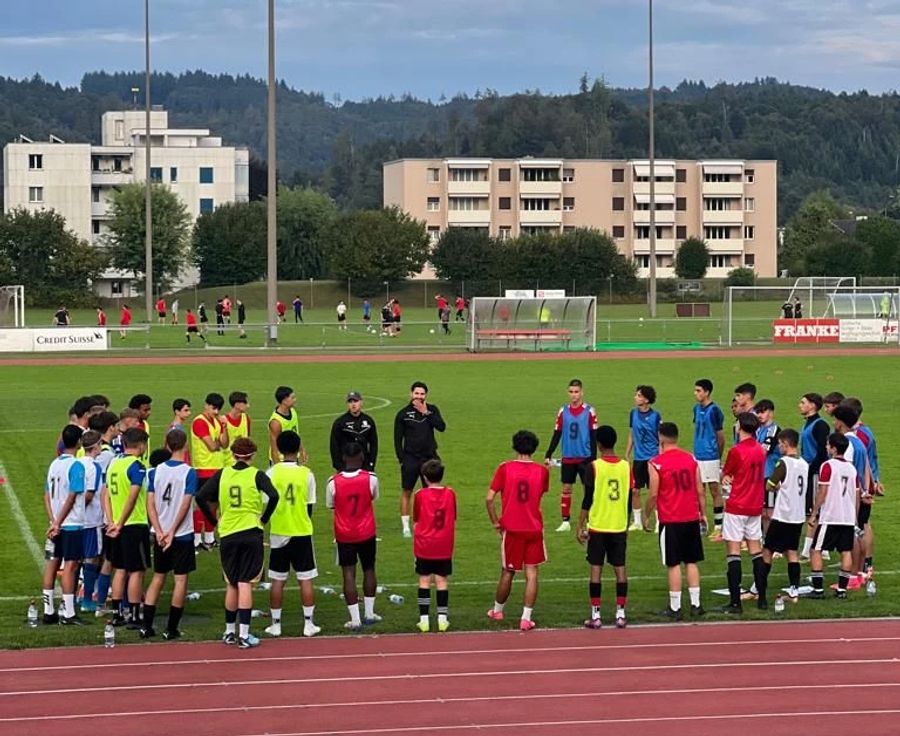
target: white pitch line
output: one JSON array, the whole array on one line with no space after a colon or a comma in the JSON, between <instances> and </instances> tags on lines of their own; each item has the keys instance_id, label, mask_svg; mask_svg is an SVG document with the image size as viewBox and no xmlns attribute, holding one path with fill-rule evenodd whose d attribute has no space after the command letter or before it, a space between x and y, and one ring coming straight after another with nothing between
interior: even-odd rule
<instances>
[{"instance_id":1,"label":"white pitch line","mask_svg":"<svg viewBox=\"0 0 900 736\"><path fill-rule=\"evenodd\" d=\"M608 667L565 668L524 670L477 671L446 673L404 673L393 675L349 676L354 682L375 681L409 681L440 679L499 677L519 677L537 675L555 675L626 672L670 671L731 668L837 666L876 664L887 664L900 665L900 659L894 658L877 659L811 660L796 662L736 662ZM173 690L221 687L236 687L338 683L348 683L347 675L339 677L277 679L264 680L260 679L224 682L220 680L213 681L180 683L138 684L104 687L104 692ZM84 687L0 692L0 698L87 693L96 693L96 687Z\"/></svg>"},{"instance_id":2,"label":"white pitch line","mask_svg":"<svg viewBox=\"0 0 900 736\"><path fill-rule=\"evenodd\" d=\"M300 703L184 709L156 709L148 711L124 711L0 718L0 722L49 721L172 715L196 715L210 713L298 710L307 710L358 707L389 706L443 705L461 703L495 702L543 699L547 700L636 696L696 695L777 691L781 693L792 690L842 690L885 688L900 688L900 682L892 683L865 683L797 685L785 684L747 687L695 688L577 692L461 697L442 697L393 700L354 701L323 703Z\"/></svg>"},{"instance_id":3,"label":"white pitch line","mask_svg":"<svg viewBox=\"0 0 900 736\"><path fill-rule=\"evenodd\" d=\"M389 659L402 658L485 655L535 654L657 649L692 649L705 647L783 645L814 644L820 647L826 644L857 644L895 642L900 641L898 637L857 637L781 639L715 640L692 642L673 642L527 647L433 650L418 652L368 652L344 654L294 655L271 657L253 657L253 663L271 663L356 660L375 659L382 661ZM9 673L73 671L87 669L110 669L155 667L176 667L194 665L204 666L239 663L246 665L248 657L207 658L180 660L147 660L123 662L0 668L0 674Z\"/></svg>"},{"instance_id":4,"label":"white pitch line","mask_svg":"<svg viewBox=\"0 0 900 736\"><path fill-rule=\"evenodd\" d=\"M0 461L0 477L5 478L4 494L8 500L13 518L18 526L22 536L31 556L39 571L44 571L44 557L42 548L38 543L32 531L29 523L23 511L21 504L4 465Z\"/></svg>"}]
</instances>

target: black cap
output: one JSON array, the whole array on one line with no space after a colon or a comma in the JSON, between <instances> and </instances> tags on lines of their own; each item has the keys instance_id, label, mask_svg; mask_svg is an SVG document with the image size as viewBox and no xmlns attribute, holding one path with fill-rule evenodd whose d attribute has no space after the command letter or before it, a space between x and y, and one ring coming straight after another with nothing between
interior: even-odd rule
<instances>
[{"instance_id":1,"label":"black cap","mask_svg":"<svg viewBox=\"0 0 900 736\"><path fill-rule=\"evenodd\" d=\"M351 391L347 393L346 401L361 401L363 396L357 391Z\"/></svg>"}]
</instances>

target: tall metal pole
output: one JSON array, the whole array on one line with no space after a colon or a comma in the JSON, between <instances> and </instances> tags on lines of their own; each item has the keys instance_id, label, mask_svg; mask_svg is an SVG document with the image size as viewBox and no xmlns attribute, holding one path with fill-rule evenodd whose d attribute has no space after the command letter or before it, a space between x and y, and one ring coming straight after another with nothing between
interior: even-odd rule
<instances>
[{"instance_id":1,"label":"tall metal pole","mask_svg":"<svg viewBox=\"0 0 900 736\"><path fill-rule=\"evenodd\" d=\"M273 342L277 341L277 326L274 321L277 297L277 162L276 135L276 96L275 63L275 0L268 0L268 54L267 167L267 280L266 299L267 315L266 322L269 326L269 340Z\"/></svg>"},{"instance_id":2,"label":"tall metal pole","mask_svg":"<svg viewBox=\"0 0 900 736\"><path fill-rule=\"evenodd\" d=\"M151 108L150 31L149 0L145 0L145 171L145 304L148 325L153 323L153 295L152 208L151 175Z\"/></svg>"},{"instance_id":3,"label":"tall metal pole","mask_svg":"<svg viewBox=\"0 0 900 736\"><path fill-rule=\"evenodd\" d=\"M649 0L649 135L650 219L649 303L649 313L651 318L655 318L657 314L657 290L656 243L656 208L655 185L655 121L654 98L654 69L653 46L653 0Z\"/></svg>"}]
</instances>

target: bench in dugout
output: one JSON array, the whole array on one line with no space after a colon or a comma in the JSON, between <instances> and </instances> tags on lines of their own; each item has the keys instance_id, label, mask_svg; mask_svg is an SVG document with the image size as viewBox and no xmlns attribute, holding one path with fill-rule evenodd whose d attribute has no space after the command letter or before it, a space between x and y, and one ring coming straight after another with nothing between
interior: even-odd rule
<instances>
[{"instance_id":1,"label":"bench in dugout","mask_svg":"<svg viewBox=\"0 0 900 736\"><path fill-rule=\"evenodd\" d=\"M594 349L596 341L596 299L590 297L524 298L478 297L471 300L466 339L467 348L473 352L491 350L536 352L546 350L580 351Z\"/></svg>"}]
</instances>

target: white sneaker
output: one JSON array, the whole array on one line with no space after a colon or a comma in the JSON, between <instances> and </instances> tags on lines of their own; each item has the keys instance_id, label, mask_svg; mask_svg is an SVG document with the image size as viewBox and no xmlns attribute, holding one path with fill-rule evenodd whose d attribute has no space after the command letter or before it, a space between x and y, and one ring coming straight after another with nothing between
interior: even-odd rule
<instances>
[{"instance_id":1,"label":"white sneaker","mask_svg":"<svg viewBox=\"0 0 900 736\"><path fill-rule=\"evenodd\" d=\"M321 632L321 628L310 621L304 623L303 634L304 637L313 637Z\"/></svg>"},{"instance_id":2,"label":"white sneaker","mask_svg":"<svg viewBox=\"0 0 900 736\"><path fill-rule=\"evenodd\" d=\"M571 524L569 520L565 520L554 530L559 533L566 532L571 532Z\"/></svg>"},{"instance_id":3,"label":"white sneaker","mask_svg":"<svg viewBox=\"0 0 900 736\"><path fill-rule=\"evenodd\" d=\"M635 523L637 522L633 522L628 526L628 531L639 531L643 530L643 526L640 524Z\"/></svg>"},{"instance_id":4,"label":"white sneaker","mask_svg":"<svg viewBox=\"0 0 900 736\"><path fill-rule=\"evenodd\" d=\"M412 538L412 533L410 529L403 529L402 533L402 537L405 538Z\"/></svg>"},{"instance_id":5,"label":"white sneaker","mask_svg":"<svg viewBox=\"0 0 900 736\"><path fill-rule=\"evenodd\" d=\"M282 634L281 623L273 623L264 629L266 634L272 637L280 637Z\"/></svg>"}]
</instances>

